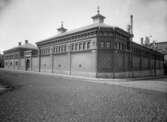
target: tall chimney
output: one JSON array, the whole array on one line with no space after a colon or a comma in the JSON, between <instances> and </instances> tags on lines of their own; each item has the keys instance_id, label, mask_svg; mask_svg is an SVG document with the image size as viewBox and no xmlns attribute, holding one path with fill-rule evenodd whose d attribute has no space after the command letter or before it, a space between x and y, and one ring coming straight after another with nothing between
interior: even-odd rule
<instances>
[{"instance_id":1,"label":"tall chimney","mask_svg":"<svg viewBox=\"0 0 167 122\"><path fill-rule=\"evenodd\" d=\"M131 34L133 34L133 15L130 15L130 19L131 29Z\"/></svg>"}]
</instances>

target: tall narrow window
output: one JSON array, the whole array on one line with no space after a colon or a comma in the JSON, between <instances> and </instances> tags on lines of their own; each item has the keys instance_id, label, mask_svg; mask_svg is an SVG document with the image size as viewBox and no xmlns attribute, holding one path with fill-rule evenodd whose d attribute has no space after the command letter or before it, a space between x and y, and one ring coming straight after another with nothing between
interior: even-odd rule
<instances>
[{"instance_id":1,"label":"tall narrow window","mask_svg":"<svg viewBox=\"0 0 167 122\"><path fill-rule=\"evenodd\" d=\"M84 51L86 47L86 43L84 42L83 42L83 49Z\"/></svg>"},{"instance_id":2,"label":"tall narrow window","mask_svg":"<svg viewBox=\"0 0 167 122\"><path fill-rule=\"evenodd\" d=\"M87 49L90 49L90 42L87 42Z\"/></svg>"},{"instance_id":3,"label":"tall narrow window","mask_svg":"<svg viewBox=\"0 0 167 122\"><path fill-rule=\"evenodd\" d=\"M75 45L75 50L77 50L78 44L77 42Z\"/></svg>"},{"instance_id":4,"label":"tall narrow window","mask_svg":"<svg viewBox=\"0 0 167 122\"><path fill-rule=\"evenodd\" d=\"M79 43L79 50L81 50L81 45L83 44Z\"/></svg>"},{"instance_id":5,"label":"tall narrow window","mask_svg":"<svg viewBox=\"0 0 167 122\"><path fill-rule=\"evenodd\" d=\"M73 52L74 48L74 44L71 45L71 49Z\"/></svg>"},{"instance_id":6,"label":"tall narrow window","mask_svg":"<svg viewBox=\"0 0 167 122\"><path fill-rule=\"evenodd\" d=\"M64 52L64 46L62 44L61 48L61 52Z\"/></svg>"},{"instance_id":7,"label":"tall narrow window","mask_svg":"<svg viewBox=\"0 0 167 122\"><path fill-rule=\"evenodd\" d=\"M60 53L61 49L60 45L58 48L58 53Z\"/></svg>"},{"instance_id":8,"label":"tall narrow window","mask_svg":"<svg viewBox=\"0 0 167 122\"><path fill-rule=\"evenodd\" d=\"M64 45L64 52L66 52L66 45Z\"/></svg>"}]
</instances>

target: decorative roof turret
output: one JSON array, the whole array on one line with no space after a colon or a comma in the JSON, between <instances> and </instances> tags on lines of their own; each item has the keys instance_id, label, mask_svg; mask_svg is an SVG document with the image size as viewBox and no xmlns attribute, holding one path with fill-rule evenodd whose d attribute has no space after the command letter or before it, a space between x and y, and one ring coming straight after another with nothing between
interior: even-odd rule
<instances>
[{"instance_id":1,"label":"decorative roof turret","mask_svg":"<svg viewBox=\"0 0 167 122\"><path fill-rule=\"evenodd\" d=\"M67 31L67 29L63 27L63 21L61 21L61 27L57 29L59 34L63 33Z\"/></svg>"},{"instance_id":2,"label":"decorative roof turret","mask_svg":"<svg viewBox=\"0 0 167 122\"><path fill-rule=\"evenodd\" d=\"M97 14L95 16L91 17L93 19L93 23L103 23L105 18L104 16L100 14L100 7L98 5L97 10Z\"/></svg>"}]
</instances>

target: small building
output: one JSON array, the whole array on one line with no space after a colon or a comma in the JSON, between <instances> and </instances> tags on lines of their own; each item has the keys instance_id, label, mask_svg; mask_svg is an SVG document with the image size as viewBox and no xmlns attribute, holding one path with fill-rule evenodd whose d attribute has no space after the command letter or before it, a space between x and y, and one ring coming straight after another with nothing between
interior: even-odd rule
<instances>
[{"instance_id":1,"label":"small building","mask_svg":"<svg viewBox=\"0 0 167 122\"><path fill-rule=\"evenodd\" d=\"M18 46L15 47L8 50L4 51L4 57L5 63L4 61L4 66L6 69L17 70L22 70L29 71L33 69L34 68L32 64L33 64L32 61L36 59L33 59L38 56L38 48L32 44L27 41L29 40L25 40L25 42L22 46L21 42L18 43Z\"/></svg>"}]
</instances>

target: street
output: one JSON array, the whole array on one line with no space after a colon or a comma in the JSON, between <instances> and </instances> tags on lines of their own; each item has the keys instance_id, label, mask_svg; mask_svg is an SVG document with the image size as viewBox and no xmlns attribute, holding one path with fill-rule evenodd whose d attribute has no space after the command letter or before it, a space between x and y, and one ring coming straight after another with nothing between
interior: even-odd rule
<instances>
[{"instance_id":1,"label":"street","mask_svg":"<svg viewBox=\"0 0 167 122\"><path fill-rule=\"evenodd\" d=\"M60 76L46 75L34 73L18 72L13 72L0 70L0 81L2 81L9 85L8 87L13 87L10 90L0 95L0 121L3 122L68 122L135 122L167 122L167 93L163 91L160 91L152 89L144 89L126 86L126 87L115 82L111 84L103 83L90 82L85 80L74 78L65 78ZM128 82L124 82L124 84L128 85Z\"/></svg>"}]
</instances>

